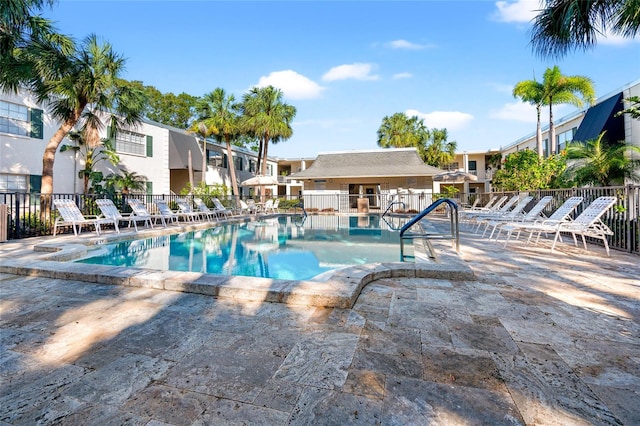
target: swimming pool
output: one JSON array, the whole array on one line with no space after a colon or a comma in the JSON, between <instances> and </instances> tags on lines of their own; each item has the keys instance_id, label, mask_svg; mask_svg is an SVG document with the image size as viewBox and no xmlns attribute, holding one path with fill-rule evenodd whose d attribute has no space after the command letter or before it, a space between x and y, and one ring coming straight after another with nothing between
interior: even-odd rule
<instances>
[{"instance_id":1,"label":"swimming pool","mask_svg":"<svg viewBox=\"0 0 640 426\"><path fill-rule=\"evenodd\" d=\"M88 257L76 261L80 263L147 268L159 270L185 271L212 274L234 275L293 280L322 280L329 276L334 270L349 266L382 262L396 262L400 261L398 222L392 223L377 215L361 216L346 216L321 215L305 217L283 216L261 221L223 224L208 229L102 245L89 253Z\"/></svg>"}]
</instances>

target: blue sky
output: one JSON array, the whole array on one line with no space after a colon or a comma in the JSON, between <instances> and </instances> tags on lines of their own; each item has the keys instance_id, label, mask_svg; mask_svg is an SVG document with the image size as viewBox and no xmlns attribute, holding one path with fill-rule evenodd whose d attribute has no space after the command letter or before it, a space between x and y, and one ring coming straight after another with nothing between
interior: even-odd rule
<instances>
[{"instance_id":1,"label":"blue sky","mask_svg":"<svg viewBox=\"0 0 640 426\"><path fill-rule=\"evenodd\" d=\"M449 139L457 141L459 151L481 151L507 145L535 131L535 110L511 96L513 86L520 81L536 78L540 81L546 68L558 65L564 74L586 76L593 80L598 98L640 78L640 39L628 40L603 36L594 50L572 53L561 59L542 59L531 53L529 23L539 5L537 0L503 1L246 1L121 1L59 0L52 10L43 12L62 32L80 40L92 32L103 38L127 59L125 79L142 81L162 91L202 96L220 86L238 99L253 86L273 85L282 89L287 102L297 108L293 138L270 147L269 155L283 158L314 157L320 152L377 149L377 131L384 117L399 112L420 116L430 128L448 128ZM554 115L558 118L576 111L572 106L555 106ZM543 125L548 124L548 111L543 111Z\"/></svg>"}]
</instances>

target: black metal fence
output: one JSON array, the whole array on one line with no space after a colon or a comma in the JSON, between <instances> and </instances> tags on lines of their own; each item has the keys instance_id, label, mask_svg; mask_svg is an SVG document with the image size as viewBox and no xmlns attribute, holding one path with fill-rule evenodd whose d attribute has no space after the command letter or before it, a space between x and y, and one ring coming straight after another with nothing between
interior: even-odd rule
<instances>
[{"instance_id":1,"label":"black metal fence","mask_svg":"<svg viewBox=\"0 0 640 426\"><path fill-rule=\"evenodd\" d=\"M529 207L533 206L539 198L549 195L553 197L553 201L548 205L544 213L549 215L567 199L574 196L582 196L585 200L574 212L574 216L579 215L592 201L601 196L616 196L619 202L602 217L602 221L609 226L614 233L610 238L610 246L614 249L640 254L640 185L626 185L628 186L593 188L578 188L551 190L527 191L527 194L534 197ZM335 193L325 194L308 194L292 197L280 197L280 207L285 208L302 203L308 212L330 212L349 213L362 212L362 200L366 199L366 211L383 213L390 204L394 202L394 210L400 209L408 213L419 213L437 199L444 198L443 194L403 192L399 194L392 193L361 196L350 194ZM5 238L10 240L51 234L56 214L54 209L49 216L41 215L41 196L36 193L0 193L0 243ZM124 195L119 194L111 198L123 213L129 212L128 198L141 199L152 212L155 208L154 201L160 199L167 200L171 206L176 199L187 199L191 197L172 194L149 195L145 194ZM73 199L85 215L99 215L99 210L95 203L95 196L79 194L54 194L52 198L64 198ZM458 194L453 199L461 204L471 204L479 197L479 205L485 205L493 195L515 195L519 192ZM234 197L219 197L226 207L235 207Z\"/></svg>"}]
</instances>

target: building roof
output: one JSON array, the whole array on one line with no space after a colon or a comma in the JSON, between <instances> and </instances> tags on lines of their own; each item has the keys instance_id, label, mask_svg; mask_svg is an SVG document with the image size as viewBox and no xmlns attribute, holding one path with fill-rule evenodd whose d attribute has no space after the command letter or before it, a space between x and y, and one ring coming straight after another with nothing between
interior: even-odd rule
<instances>
[{"instance_id":1,"label":"building roof","mask_svg":"<svg viewBox=\"0 0 640 426\"><path fill-rule=\"evenodd\" d=\"M320 153L313 164L307 169L291 175L290 179L350 178L369 177L395 177L418 176L432 176L445 171L425 164L419 156L415 148L400 148L398 149L386 149L367 151L351 151L327 153Z\"/></svg>"}]
</instances>

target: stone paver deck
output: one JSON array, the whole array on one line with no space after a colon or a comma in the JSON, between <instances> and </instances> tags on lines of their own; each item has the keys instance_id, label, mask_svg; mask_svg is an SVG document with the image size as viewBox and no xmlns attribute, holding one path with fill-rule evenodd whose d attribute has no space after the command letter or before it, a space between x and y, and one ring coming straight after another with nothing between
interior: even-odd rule
<instances>
[{"instance_id":1,"label":"stone paver deck","mask_svg":"<svg viewBox=\"0 0 640 426\"><path fill-rule=\"evenodd\" d=\"M315 307L258 301L225 299L173 291L109 285L34 276L0 274L0 424L128 425L319 424L405 425L640 424L640 257L613 251L608 259L603 249L591 246L589 252L565 245L551 255L548 244L530 248L521 243L510 244L508 251L475 235L462 234L462 259L475 273L475 280L385 277L366 284L352 309ZM0 244L0 253L4 258L29 256L30 251Z\"/></svg>"}]
</instances>

